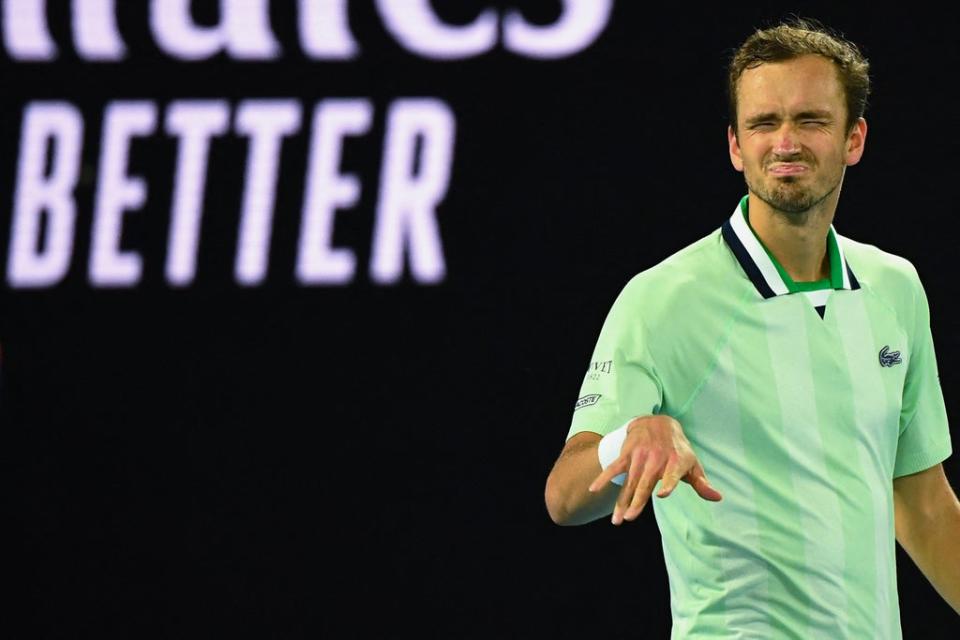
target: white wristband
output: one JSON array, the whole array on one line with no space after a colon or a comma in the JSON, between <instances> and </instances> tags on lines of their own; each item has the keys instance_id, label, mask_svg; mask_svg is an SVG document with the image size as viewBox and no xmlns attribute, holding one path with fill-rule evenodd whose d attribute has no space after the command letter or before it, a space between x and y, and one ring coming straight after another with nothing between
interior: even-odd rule
<instances>
[{"instance_id":1,"label":"white wristband","mask_svg":"<svg viewBox=\"0 0 960 640\"><path fill-rule=\"evenodd\" d=\"M627 427L633 419L633 417L623 425L617 429L603 436L598 445L598 455L601 466L604 470L611 464L619 458L621 454L621 449L627 434ZM610 479L612 483L623 486L627 476L625 472Z\"/></svg>"}]
</instances>

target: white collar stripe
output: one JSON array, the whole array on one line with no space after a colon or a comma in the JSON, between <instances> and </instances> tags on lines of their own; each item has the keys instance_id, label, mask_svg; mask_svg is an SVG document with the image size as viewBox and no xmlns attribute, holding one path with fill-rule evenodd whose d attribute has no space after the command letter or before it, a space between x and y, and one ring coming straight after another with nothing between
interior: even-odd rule
<instances>
[{"instance_id":1,"label":"white collar stripe","mask_svg":"<svg viewBox=\"0 0 960 640\"><path fill-rule=\"evenodd\" d=\"M836 243L842 269L843 289L851 289L850 274L847 265L840 237L836 234L835 230L832 224L830 228Z\"/></svg>"},{"instance_id":2,"label":"white collar stripe","mask_svg":"<svg viewBox=\"0 0 960 640\"><path fill-rule=\"evenodd\" d=\"M764 298L788 294L790 290L772 259L750 227L741 207L746 197L735 208L732 216L723 224L723 235L739 263ZM848 264L843 250L842 239L831 224L830 232L836 245L842 277L842 289L853 290L860 288L858 280ZM820 300L819 296L807 296L812 300Z\"/></svg>"},{"instance_id":3,"label":"white collar stripe","mask_svg":"<svg viewBox=\"0 0 960 640\"><path fill-rule=\"evenodd\" d=\"M760 272L770 289L777 295L789 293L788 289L772 261L748 225L738 205L731 218L731 225L734 231Z\"/></svg>"}]
</instances>

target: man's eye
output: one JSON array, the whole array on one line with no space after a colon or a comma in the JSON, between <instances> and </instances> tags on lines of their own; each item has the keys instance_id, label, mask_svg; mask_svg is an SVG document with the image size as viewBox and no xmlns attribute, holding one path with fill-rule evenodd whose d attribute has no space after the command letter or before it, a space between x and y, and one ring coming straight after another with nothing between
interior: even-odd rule
<instances>
[{"instance_id":1,"label":"man's eye","mask_svg":"<svg viewBox=\"0 0 960 640\"><path fill-rule=\"evenodd\" d=\"M755 129L759 129L772 128L775 124L771 122L759 122L761 123L756 123L751 127Z\"/></svg>"},{"instance_id":2,"label":"man's eye","mask_svg":"<svg viewBox=\"0 0 960 640\"><path fill-rule=\"evenodd\" d=\"M806 120L801 122L801 124L806 125L818 126L822 126L826 125L826 122L821 120Z\"/></svg>"}]
</instances>

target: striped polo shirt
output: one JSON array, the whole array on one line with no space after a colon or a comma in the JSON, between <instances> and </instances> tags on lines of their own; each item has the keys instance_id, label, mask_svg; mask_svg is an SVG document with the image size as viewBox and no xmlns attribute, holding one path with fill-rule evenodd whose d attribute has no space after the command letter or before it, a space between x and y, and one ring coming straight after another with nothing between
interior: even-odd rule
<instances>
[{"instance_id":1,"label":"striped polo shirt","mask_svg":"<svg viewBox=\"0 0 960 640\"><path fill-rule=\"evenodd\" d=\"M684 482L667 500L653 499L669 577L674 638L901 639L896 579L892 479L923 470L943 461L952 452L946 414L939 382L926 297L914 266L907 260L840 236L831 225L827 239L831 278L815 283L794 283L750 228L746 195L721 228L631 279L616 298L604 322L577 400L568 437L585 430L605 435L634 416L662 413L677 418L713 485L725 495L720 503L705 502Z\"/></svg>"}]
</instances>

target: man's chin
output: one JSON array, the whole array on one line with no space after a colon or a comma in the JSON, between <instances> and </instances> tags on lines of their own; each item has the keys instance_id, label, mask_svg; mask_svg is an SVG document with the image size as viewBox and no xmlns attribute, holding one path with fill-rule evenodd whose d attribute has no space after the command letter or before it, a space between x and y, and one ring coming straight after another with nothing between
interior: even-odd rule
<instances>
[{"instance_id":1,"label":"man's chin","mask_svg":"<svg viewBox=\"0 0 960 640\"><path fill-rule=\"evenodd\" d=\"M809 212L813 204L807 201L802 203L787 202L775 207L779 211L785 214L798 216Z\"/></svg>"},{"instance_id":2,"label":"man's chin","mask_svg":"<svg viewBox=\"0 0 960 640\"><path fill-rule=\"evenodd\" d=\"M752 192L762 201L773 209L789 216L799 223L803 217L824 200L839 184L832 189L823 194L817 194L813 192L810 184L801 184L801 176L783 176L771 181L761 181L760 183L764 188L758 192L751 187L751 182L747 179L747 188Z\"/></svg>"},{"instance_id":3,"label":"man's chin","mask_svg":"<svg viewBox=\"0 0 960 640\"><path fill-rule=\"evenodd\" d=\"M808 212L815 203L815 199L808 194L765 194L766 197L761 197L766 203L776 210L786 214L802 214Z\"/></svg>"}]
</instances>

